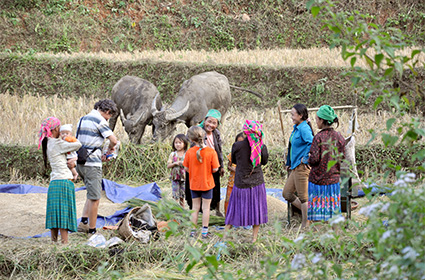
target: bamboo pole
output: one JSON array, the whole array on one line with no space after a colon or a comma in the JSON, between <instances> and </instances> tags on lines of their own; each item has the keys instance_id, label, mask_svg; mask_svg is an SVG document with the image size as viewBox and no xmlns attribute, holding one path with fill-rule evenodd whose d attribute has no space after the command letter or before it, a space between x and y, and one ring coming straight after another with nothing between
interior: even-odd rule
<instances>
[{"instance_id":1,"label":"bamboo pole","mask_svg":"<svg viewBox=\"0 0 425 280\"><path fill-rule=\"evenodd\" d=\"M357 107L358 106L347 105L345 106L339 106L331 107L335 110L344 109L356 109ZM290 113L292 109L288 110L280 110L280 105L279 107L279 112L282 113ZM320 109L318 108L309 108L306 110L311 111L317 111Z\"/></svg>"},{"instance_id":2,"label":"bamboo pole","mask_svg":"<svg viewBox=\"0 0 425 280\"><path fill-rule=\"evenodd\" d=\"M277 106L278 104L278 113L280 121L282 133L283 133L283 138L284 146L286 146L285 130L284 129L283 121L281 113L281 108L280 101L279 99Z\"/></svg>"}]
</instances>

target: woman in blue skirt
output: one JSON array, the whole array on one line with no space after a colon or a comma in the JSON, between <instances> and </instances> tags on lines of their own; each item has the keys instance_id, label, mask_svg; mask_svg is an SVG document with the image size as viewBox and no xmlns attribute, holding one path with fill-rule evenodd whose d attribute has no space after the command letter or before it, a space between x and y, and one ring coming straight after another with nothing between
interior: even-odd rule
<instances>
[{"instance_id":1,"label":"woman in blue skirt","mask_svg":"<svg viewBox=\"0 0 425 280\"><path fill-rule=\"evenodd\" d=\"M340 213L340 165L344 155L345 140L341 134L332 128L332 124L338 124L338 119L332 107L328 105L322 105L319 109L316 115L316 122L319 129L321 129L314 137L311 147L308 162L311 168L308 185L308 221L326 221ZM337 162L328 170L328 163L332 160Z\"/></svg>"},{"instance_id":2,"label":"woman in blue skirt","mask_svg":"<svg viewBox=\"0 0 425 280\"><path fill-rule=\"evenodd\" d=\"M47 160L49 161L51 168L50 181L47 198L46 217L46 228L51 230L51 238L53 242L57 242L59 230L61 237L61 242L64 244L68 243L68 231L77 232L77 227L76 208L74 183L72 182L73 176L71 171L68 167L66 157L68 152L76 151L81 147L81 143L77 140L74 142L68 142L60 138L60 120L54 117L49 117L42 122L39 134L39 144L38 148L42 147L45 168L47 169Z\"/></svg>"},{"instance_id":3,"label":"woman in blue skirt","mask_svg":"<svg viewBox=\"0 0 425 280\"><path fill-rule=\"evenodd\" d=\"M255 121L246 120L243 128L246 138L242 141L235 142L232 147L231 157L232 163L236 164L236 169L234 181L234 186L229 201L225 222L227 231L233 226L253 226L253 231L252 242L256 242L260 224L268 223L267 198L263 174L261 166L268 162L268 153L266 145L263 142L263 137L262 126L259 122Z\"/></svg>"}]
</instances>

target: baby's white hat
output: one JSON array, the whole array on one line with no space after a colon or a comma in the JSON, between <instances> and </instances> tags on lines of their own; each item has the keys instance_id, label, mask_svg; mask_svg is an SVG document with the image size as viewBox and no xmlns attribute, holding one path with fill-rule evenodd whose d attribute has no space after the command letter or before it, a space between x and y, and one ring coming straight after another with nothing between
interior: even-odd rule
<instances>
[{"instance_id":1,"label":"baby's white hat","mask_svg":"<svg viewBox=\"0 0 425 280\"><path fill-rule=\"evenodd\" d=\"M64 131L68 131L72 132L72 124L65 124L60 127L60 132Z\"/></svg>"}]
</instances>

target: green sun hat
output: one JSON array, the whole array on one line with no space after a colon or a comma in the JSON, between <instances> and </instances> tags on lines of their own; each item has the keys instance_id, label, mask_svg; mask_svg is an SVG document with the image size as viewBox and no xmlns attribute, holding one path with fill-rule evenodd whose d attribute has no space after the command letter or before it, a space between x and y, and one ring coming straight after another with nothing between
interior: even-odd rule
<instances>
[{"instance_id":1,"label":"green sun hat","mask_svg":"<svg viewBox=\"0 0 425 280\"><path fill-rule=\"evenodd\" d=\"M221 115L220 111L219 111L216 109L210 109L206 115L204 119L200 124L199 126L204 127L204 122L208 117L212 117L218 120L218 123L220 126L221 122Z\"/></svg>"},{"instance_id":2,"label":"green sun hat","mask_svg":"<svg viewBox=\"0 0 425 280\"><path fill-rule=\"evenodd\" d=\"M317 116L322 119L329 121L330 124L332 124L337 117L337 116L334 110L331 106L327 105L322 105L317 112Z\"/></svg>"}]
</instances>

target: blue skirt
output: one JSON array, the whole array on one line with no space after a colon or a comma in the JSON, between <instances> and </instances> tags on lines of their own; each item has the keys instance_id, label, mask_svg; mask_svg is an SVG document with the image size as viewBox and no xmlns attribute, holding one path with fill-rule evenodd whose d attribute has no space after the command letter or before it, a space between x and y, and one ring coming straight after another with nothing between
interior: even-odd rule
<instances>
[{"instance_id":1,"label":"blue skirt","mask_svg":"<svg viewBox=\"0 0 425 280\"><path fill-rule=\"evenodd\" d=\"M308 220L319 221L326 221L335 216L340 214L341 209L340 202L340 183L328 185L317 185L309 181L308 186Z\"/></svg>"},{"instance_id":2,"label":"blue skirt","mask_svg":"<svg viewBox=\"0 0 425 280\"><path fill-rule=\"evenodd\" d=\"M75 192L74 183L69 180L52 180L49 185L47 198L46 219L46 229L67 229L72 232L77 232L77 218L76 209Z\"/></svg>"},{"instance_id":3,"label":"blue skirt","mask_svg":"<svg viewBox=\"0 0 425 280\"><path fill-rule=\"evenodd\" d=\"M235 184L230 197L228 207L225 220L225 225L241 226L260 225L268 222L267 197L266 192L265 185L264 183L259 185L252 188L238 188Z\"/></svg>"}]
</instances>

